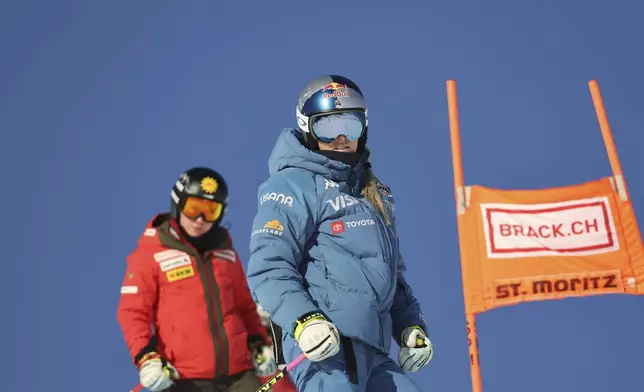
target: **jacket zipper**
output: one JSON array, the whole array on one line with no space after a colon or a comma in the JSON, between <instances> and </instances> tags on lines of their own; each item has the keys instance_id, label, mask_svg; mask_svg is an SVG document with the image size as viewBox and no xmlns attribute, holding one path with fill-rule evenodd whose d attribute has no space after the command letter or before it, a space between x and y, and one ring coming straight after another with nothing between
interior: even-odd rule
<instances>
[{"instance_id":1,"label":"jacket zipper","mask_svg":"<svg viewBox=\"0 0 644 392\"><path fill-rule=\"evenodd\" d=\"M215 287L219 288L215 276L213 255L206 257L209 261L207 271L204 271L206 275L206 279L209 285L207 290L209 295L212 299L212 307L211 312L213 315L211 328L213 336L213 341L217 340L215 345L216 349L215 356L217 359L217 364L219 365L216 369L216 376L227 376L229 372L228 354L229 348L225 336L224 318L221 300L221 295L217 296L215 293ZM219 307L215 307L215 303L219 303ZM218 296L220 301L216 302Z\"/></svg>"},{"instance_id":2,"label":"jacket zipper","mask_svg":"<svg viewBox=\"0 0 644 392\"><path fill-rule=\"evenodd\" d=\"M216 378L219 376L222 359L219 357L221 350L219 346L221 342L219 338L219 333L215 317L214 302L214 296L212 292L210 275L207 270L209 266L201 256L196 256L205 296L207 311L209 322L209 327L213 343L214 357L214 377Z\"/></svg>"}]
</instances>

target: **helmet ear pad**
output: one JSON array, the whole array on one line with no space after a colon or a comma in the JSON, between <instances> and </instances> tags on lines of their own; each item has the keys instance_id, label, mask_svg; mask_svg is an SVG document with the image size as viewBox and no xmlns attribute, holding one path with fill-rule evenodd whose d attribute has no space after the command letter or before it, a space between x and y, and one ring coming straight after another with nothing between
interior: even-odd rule
<instances>
[{"instance_id":1,"label":"helmet ear pad","mask_svg":"<svg viewBox=\"0 0 644 392\"><path fill-rule=\"evenodd\" d=\"M181 200L178 205L171 200L170 205L170 214L173 219L179 224L180 222L180 215L179 211L183 209L183 204L184 204Z\"/></svg>"},{"instance_id":2,"label":"helmet ear pad","mask_svg":"<svg viewBox=\"0 0 644 392\"><path fill-rule=\"evenodd\" d=\"M317 141L314 137L310 132L300 132L303 136L305 147L309 149L310 150L315 151L319 150L319 145Z\"/></svg>"},{"instance_id":3,"label":"helmet ear pad","mask_svg":"<svg viewBox=\"0 0 644 392\"><path fill-rule=\"evenodd\" d=\"M368 125L365 129L363 134L358 141L358 143L357 152L360 153L364 152L366 149L367 140L368 136Z\"/></svg>"}]
</instances>

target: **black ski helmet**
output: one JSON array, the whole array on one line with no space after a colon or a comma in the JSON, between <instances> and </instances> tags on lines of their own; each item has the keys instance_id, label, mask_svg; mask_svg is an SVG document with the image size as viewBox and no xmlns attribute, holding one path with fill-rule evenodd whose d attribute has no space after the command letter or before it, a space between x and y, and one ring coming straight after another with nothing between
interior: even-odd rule
<instances>
[{"instance_id":1,"label":"black ski helmet","mask_svg":"<svg viewBox=\"0 0 644 392\"><path fill-rule=\"evenodd\" d=\"M296 115L298 127L308 148L318 149L317 142L311 130L311 122L316 116L335 113L359 111L364 114L364 131L358 142L358 152L362 152L366 148L368 125L368 114L367 105L363 94L359 86L349 78L339 75L323 75L312 80L301 90L296 108Z\"/></svg>"},{"instance_id":2,"label":"black ski helmet","mask_svg":"<svg viewBox=\"0 0 644 392\"><path fill-rule=\"evenodd\" d=\"M181 174L175 183L170 193L171 197L171 215L178 223L180 214L183 209L186 199L190 196L216 201L222 204L222 210L220 216L214 223L213 227L218 226L224 216L228 202L228 187L222 175L215 170L205 167L194 167Z\"/></svg>"}]
</instances>

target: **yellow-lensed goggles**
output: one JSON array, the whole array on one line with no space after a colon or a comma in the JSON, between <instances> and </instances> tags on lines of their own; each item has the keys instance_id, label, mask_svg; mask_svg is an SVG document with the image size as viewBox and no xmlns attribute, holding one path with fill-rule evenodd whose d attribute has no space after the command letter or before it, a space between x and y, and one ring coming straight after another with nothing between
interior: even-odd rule
<instances>
[{"instance_id":1,"label":"yellow-lensed goggles","mask_svg":"<svg viewBox=\"0 0 644 392\"><path fill-rule=\"evenodd\" d=\"M203 216L203 219L208 222L215 222L221 215L223 209L223 205L217 201L204 199L190 196L186 199L182 213L192 220L196 220L199 216Z\"/></svg>"}]
</instances>

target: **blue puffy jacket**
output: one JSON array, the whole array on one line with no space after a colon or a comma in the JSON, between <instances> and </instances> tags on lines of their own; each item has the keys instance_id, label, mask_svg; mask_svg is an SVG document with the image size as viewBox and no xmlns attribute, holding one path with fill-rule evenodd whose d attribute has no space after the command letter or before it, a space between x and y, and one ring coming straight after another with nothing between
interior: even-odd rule
<instances>
[{"instance_id":1,"label":"blue puffy jacket","mask_svg":"<svg viewBox=\"0 0 644 392\"><path fill-rule=\"evenodd\" d=\"M321 310L337 327L341 335L360 340L388 354L392 336L400 345L400 337L405 327L416 325L426 328L419 304L404 277L405 265L400 253L393 215L394 203L389 189L381 182L377 186L394 224L388 226L377 211L360 193L365 170L363 161L353 167L341 162L329 159L303 147L298 130L288 128L281 133L269 159L270 178L259 186L258 212L254 220L250 243L250 258L247 270L248 282L254 297L286 333L293 334L296 319L306 313Z\"/></svg>"}]
</instances>

